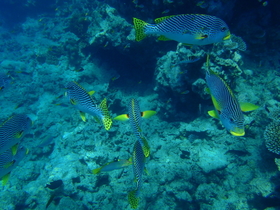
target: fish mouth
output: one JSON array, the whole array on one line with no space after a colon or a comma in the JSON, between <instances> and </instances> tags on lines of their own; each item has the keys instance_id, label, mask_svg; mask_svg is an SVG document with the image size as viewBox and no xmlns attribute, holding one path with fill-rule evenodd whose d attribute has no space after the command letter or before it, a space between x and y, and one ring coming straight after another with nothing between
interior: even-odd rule
<instances>
[{"instance_id":1,"label":"fish mouth","mask_svg":"<svg viewBox=\"0 0 280 210\"><path fill-rule=\"evenodd\" d=\"M227 34L223 39L223 40L227 40L230 39L231 35L229 31Z\"/></svg>"},{"instance_id":2,"label":"fish mouth","mask_svg":"<svg viewBox=\"0 0 280 210\"><path fill-rule=\"evenodd\" d=\"M234 131L231 130L230 133L235 136L244 136L245 134L245 133L244 129L237 129Z\"/></svg>"}]
</instances>

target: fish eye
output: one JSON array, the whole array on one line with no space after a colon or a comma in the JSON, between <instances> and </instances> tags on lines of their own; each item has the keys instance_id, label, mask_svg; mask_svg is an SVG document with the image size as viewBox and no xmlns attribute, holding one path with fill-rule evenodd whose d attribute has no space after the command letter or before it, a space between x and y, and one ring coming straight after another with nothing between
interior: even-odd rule
<instances>
[{"instance_id":1,"label":"fish eye","mask_svg":"<svg viewBox=\"0 0 280 210\"><path fill-rule=\"evenodd\" d=\"M230 122L233 123L234 121L234 119L233 118L229 118Z\"/></svg>"},{"instance_id":2,"label":"fish eye","mask_svg":"<svg viewBox=\"0 0 280 210\"><path fill-rule=\"evenodd\" d=\"M223 32L227 30L227 28L225 27L221 27L221 31Z\"/></svg>"}]
</instances>

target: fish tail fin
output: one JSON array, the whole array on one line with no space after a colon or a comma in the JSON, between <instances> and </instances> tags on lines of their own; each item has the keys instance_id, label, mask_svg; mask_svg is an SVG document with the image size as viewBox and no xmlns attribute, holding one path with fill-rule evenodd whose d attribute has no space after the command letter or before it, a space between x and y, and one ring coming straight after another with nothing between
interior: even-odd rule
<instances>
[{"instance_id":1,"label":"fish tail fin","mask_svg":"<svg viewBox=\"0 0 280 210\"><path fill-rule=\"evenodd\" d=\"M104 126L106 130L109 130L111 128L112 124L112 120L109 113L107 106L107 99L105 98L100 104L101 112L102 110L103 117L102 121Z\"/></svg>"},{"instance_id":2,"label":"fish tail fin","mask_svg":"<svg viewBox=\"0 0 280 210\"><path fill-rule=\"evenodd\" d=\"M130 205L132 209L136 209L138 206L139 202L139 198L137 196L137 191L135 190L131 191L128 193L128 200Z\"/></svg>"},{"instance_id":3,"label":"fish tail fin","mask_svg":"<svg viewBox=\"0 0 280 210\"><path fill-rule=\"evenodd\" d=\"M142 118L147 119L156 114L158 112L151 110L147 110L143 112L141 112L141 114Z\"/></svg>"},{"instance_id":4,"label":"fish tail fin","mask_svg":"<svg viewBox=\"0 0 280 210\"><path fill-rule=\"evenodd\" d=\"M101 172L101 167L99 168L93 169L92 172L93 174L97 174Z\"/></svg>"},{"instance_id":5,"label":"fish tail fin","mask_svg":"<svg viewBox=\"0 0 280 210\"><path fill-rule=\"evenodd\" d=\"M148 23L146 23L146 22L136 18L133 18L133 22L135 30L136 31L135 40L139 42L139 41L143 40L146 36L144 29L145 27Z\"/></svg>"}]
</instances>

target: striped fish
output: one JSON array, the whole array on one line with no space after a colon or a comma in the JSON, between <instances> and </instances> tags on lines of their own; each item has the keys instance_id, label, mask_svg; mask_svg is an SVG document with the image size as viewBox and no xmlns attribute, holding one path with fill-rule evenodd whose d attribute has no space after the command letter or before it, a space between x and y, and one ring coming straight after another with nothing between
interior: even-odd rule
<instances>
[{"instance_id":1,"label":"striped fish","mask_svg":"<svg viewBox=\"0 0 280 210\"><path fill-rule=\"evenodd\" d=\"M114 120L118 120L123 121L129 120L130 122L131 127L137 139L141 145L144 151L145 156L148 157L150 153L150 151L148 143L144 136L143 136L141 128L141 118L146 118L146 119L152 116L157 113L155 111L149 110L142 112L140 111L140 107L138 101L135 99L131 99L131 102L129 108L129 114L126 114L120 115L114 118Z\"/></svg>"},{"instance_id":2,"label":"striped fish","mask_svg":"<svg viewBox=\"0 0 280 210\"><path fill-rule=\"evenodd\" d=\"M31 120L27 115L23 114L17 114L8 118L0 127L0 154L8 149L9 149L20 141L29 130L32 124Z\"/></svg>"},{"instance_id":3,"label":"striped fish","mask_svg":"<svg viewBox=\"0 0 280 210\"><path fill-rule=\"evenodd\" d=\"M133 21L136 33L136 41L140 41L148 35L161 35L158 39L163 41L170 40L175 40L175 41L190 45L204 45L216 43L230 38L230 32L228 27L226 23L222 20L214 16L199 14L184 14L182 15L176 15L163 17L155 19L155 24L150 24L136 18L133 18Z\"/></svg>"},{"instance_id":4,"label":"striped fish","mask_svg":"<svg viewBox=\"0 0 280 210\"><path fill-rule=\"evenodd\" d=\"M244 123L244 116L242 111L250 111L254 110L258 108L255 104L245 103L240 104L230 88L222 78L211 70L208 70L206 76L206 82L208 86L215 109L216 110L209 111L208 114L213 117L221 120L221 122L226 129L234 136L245 136ZM209 68L209 55L207 58L207 65Z\"/></svg>"},{"instance_id":5,"label":"striped fish","mask_svg":"<svg viewBox=\"0 0 280 210\"><path fill-rule=\"evenodd\" d=\"M130 191L128 195L128 199L132 209L136 209L138 205L139 201L140 192L142 185L143 182L142 177L145 165L145 161L146 157L145 156L141 145L139 141L136 141L134 145L132 160L133 162L133 169L136 182L136 189L132 191Z\"/></svg>"},{"instance_id":6,"label":"striped fish","mask_svg":"<svg viewBox=\"0 0 280 210\"><path fill-rule=\"evenodd\" d=\"M0 179L4 180L3 181L4 186L8 181L10 173L19 163L28 152L27 148L21 147L16 151L18 152L14 155L11 149L9 149L1 153L0 154Z\"/></svg>"},{"instance_id":7,"label":"striped fish","mask_svg":"<svg viewBox=\"0 0 280 210\"><path fill-rule=\"evenodd\" d=\"M83 121L86 121L85 114L86 113L87 113L95 117L95 118L98 122L100 120L103 124L106 130L108 130L111 128L112 122L107 106L107 102L106 98L101 102L99 106L96 104L91 95L95 92L93 91L89 92L89 93L80 85L76 82L72 81L68 83L66 87L67 91L67 95L69 99L71 104L75 106L80 112L80 115Z\"/></svg>"}]
</instances>

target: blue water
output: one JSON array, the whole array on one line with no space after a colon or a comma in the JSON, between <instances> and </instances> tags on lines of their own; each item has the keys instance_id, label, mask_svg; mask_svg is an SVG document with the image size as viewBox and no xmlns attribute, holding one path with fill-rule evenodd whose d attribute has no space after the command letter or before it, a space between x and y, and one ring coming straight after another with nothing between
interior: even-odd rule
<instances>
[{"instance_id":1,"label":"blue water","mask_svg":"<svg viewBox=\"0 0 280 210\"><path fill-rule=\"evenodd\" d=\"M279 121L280 47L279 9L280 3L276 0L266 1L250 0L245 2L240 0L179 1L163 0L139 1L91 0L24 0L20 1L2 0L0 4L0 72L6 83L0 84L1 112L0 118L3 122L12 115L18 113L27 114L33 122L31 129L19 143L30 151L11 172L8 183L0 186L0 209L6 210L51 209L130 209L127 194L136 188L133 166L125 166L121 169L93 174L92 170L119 159L128 159L132 156L135 137L128 122L113 121L112 128L108 131L92 116L86 114L87 122L82 121L77 110L65 95L67 82L76 81L87 91L96 91L92 96L98 107L103 98L107 98L108 108L112 118L129 112L131 97L139 101L141 111L154 110L157 114L148 119L142 119L141 131L149 143L151 155L146 160L142 186L140 192L138 209L215 210L280 209L279 173L280 165L279 155L267 149L267 142L271 141L277 147L280 143L278 137L264 137L264 132L279 133L279 127L267 132L266 128L270 123ZM238 47L238 41L222 42L204 46L188 46L172 41L158 41L156 36L150 36L136 43L132 19L136 17L149 23L160 17L179 14L201 14L214 15L226 22L232 34L241 38L248 48L244 51ZM210 96L205 89L206 54L210 54L210 68L219 74L225 81L239 102L249 102L260 106L257 110L245 113L245 135L241 137L231 135L218 120L210 117L207 112L214 109ZM200 57L196 62L177 64L191 56Z\"/></svg>"}]
</instances>

